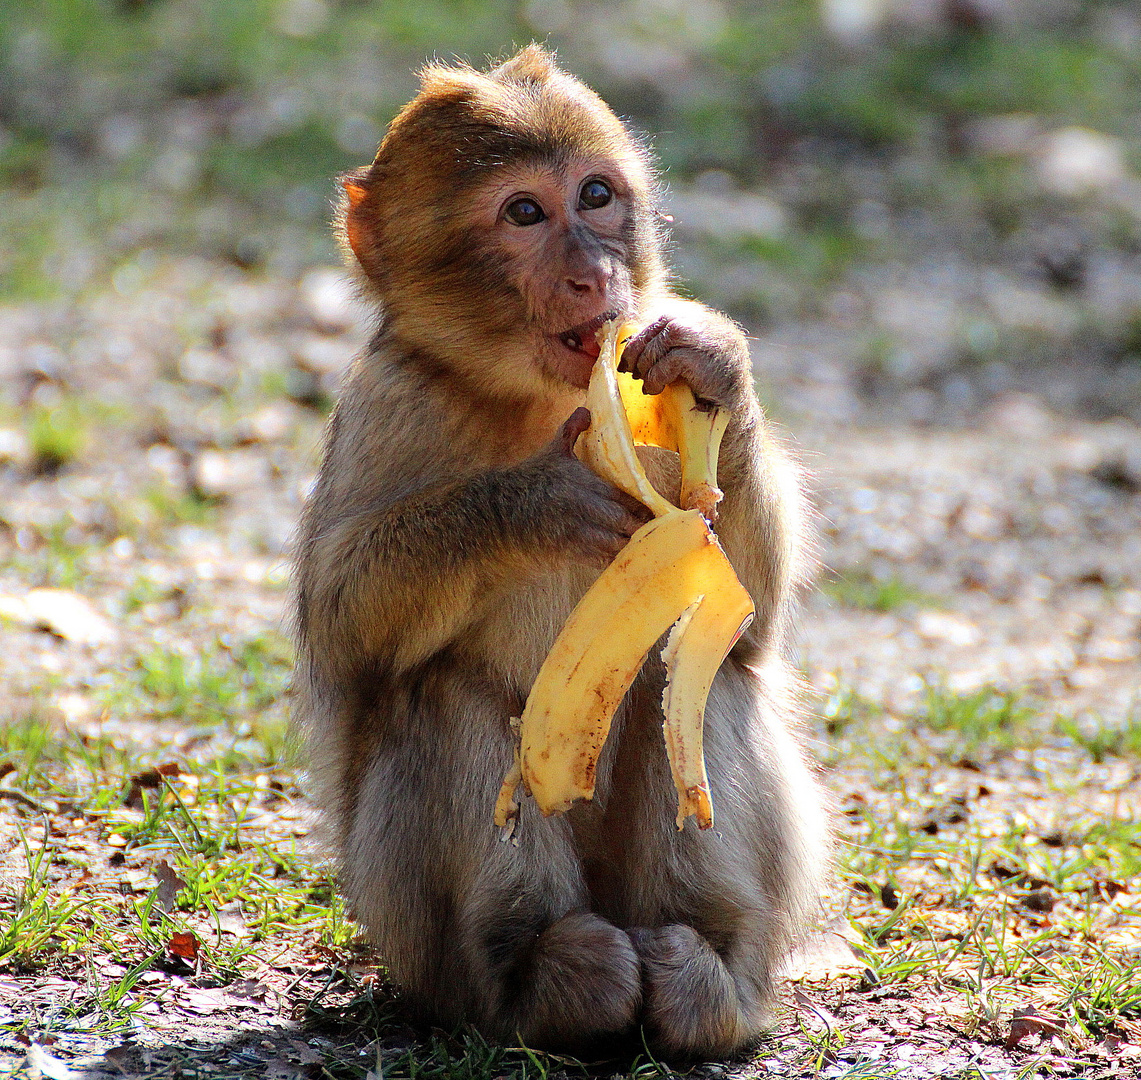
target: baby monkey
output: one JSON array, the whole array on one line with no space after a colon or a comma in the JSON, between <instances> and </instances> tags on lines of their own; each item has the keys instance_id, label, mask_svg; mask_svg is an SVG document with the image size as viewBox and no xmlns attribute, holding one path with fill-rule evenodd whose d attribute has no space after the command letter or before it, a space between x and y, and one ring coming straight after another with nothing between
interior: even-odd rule
<instances>
[{"instance_id":1,"label":"baby monkey","mask_svg":"<svg viewBox=\"0 0 1141 1080\"><path fill-rule=\"evenodd\" d=\"M345 176L337 231L364 290L379 304L379 330L352 370L327 432L324 462L300 527L295 575L296 705L315 795L334 836L343 891L410 1003L441 1022L468 1019L493 1038L582 1051L643 1026L659 1052L680 1057L731 1054L763 1029L778 967L813 911L827 860L827 829L820 791L795 737L795 683L784 658L791 599L806 572L803 503L796 472L765 429L743 334L729 319L672 293L663 261L657 188L646 151L597 95L534 44L489 72L433 63L423 71L421 91L393 120L373 164ZM643 326L621 361L651 395L681 378L701 400L732 411L720 458L718 535L758 613L712 684L705 717L705 749L717 827L675 826L676 797L661 734L664 667L655 649L619 709L598 766L595 799L546 819L524 798L514 843L501 843L491 815L514 745L509 719L520 714L539 667L579 597L649 515L643 506L585 468L572 451L589 418L580 407L599 348L594 331L615 315ZM662 493L677 500L677 455L639 450Z\"/></svg>"}]
</instances>

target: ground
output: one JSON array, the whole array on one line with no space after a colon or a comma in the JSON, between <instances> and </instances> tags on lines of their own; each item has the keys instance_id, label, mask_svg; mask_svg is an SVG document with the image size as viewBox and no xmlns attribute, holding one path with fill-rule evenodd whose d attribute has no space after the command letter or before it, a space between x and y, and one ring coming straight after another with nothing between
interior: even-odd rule
<instances>
[{"instance_id":1,"label":"ground","mask_svg":"<svg viewBox=\"0 0 1141 1080\"><path fill-rule=\"evenodd\" d=\"M0 375L10 401L0 419L0 616L4 630L0 683L6 726L0 781L0 1060L23 1075L446 1076L666 1074L683 1070L642 1053L596 1065L485 1045L474 1034L411 1027L334 898L284 736L289 655L284 629L289 539L316 466L325 411L368 326L329 267L290 277L205 260L161 256L70 303L25 303L0 309ZM809 686L807 734L835 803L840 849L820 932L791 962L773 1034L741 1061L693 1066L693 1076L957 1077L1141 1077L1141 726L1137 680L1141 643L1141 427L1124 411L1095 410L1072 389L1092 376L1055 363L988 388L978 368L965 368L966 389L937 385L918 412L906 378L869 385L867 369L843 362L852 309L840 294L829 316L759 328L753 341L760 393L812 478L822 572L805 605L796 654ZM973 394L969 415L951 406Z\"/></svg>"}]
</instances>

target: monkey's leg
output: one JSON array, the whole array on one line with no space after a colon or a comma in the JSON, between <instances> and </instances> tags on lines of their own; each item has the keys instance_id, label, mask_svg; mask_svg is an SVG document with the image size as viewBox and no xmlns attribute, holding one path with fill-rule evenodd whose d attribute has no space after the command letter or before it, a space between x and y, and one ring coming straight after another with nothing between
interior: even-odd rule
<instances>
[{"instance_id":1,"label":"monkey's leg","mask_svg":"<svg viewBox=\"0 0 1141 1080\"><path fill-rule=\"evenodd\" d=\"M456 671L441 660L438 674L422 677L401 719L401 732L371 751L342 853L343 885L354 913L373 934L393 981L425 1011L446 1022L468 1019L494 1038L539 1046L584 1048L601 1037L627 1030L637 1021L642 995L640 961L627 933L589 911L589 900L571 828L564 815L543 818L530 799L522 804L515 842L501 842L489 815L513 744L506 722L512 704L484 689L469 671Z\"/></svg>"},{"instance_id":2,"label":"monkey's leg","mask_svg":"<svg viewBox=\"0 0 1141 1080\"><path fill-rule=\"evenodd\" d=\"M629 934L590 909L590 899L571 825L565 815L542 816L531 799L523 800L515 843L496 843L483 859L483 869L463 916L475 984L483 988L481 1010L486 1028L503 1039L518 1037L529 1045L585 1051L603 1038L627 1031L636 1024L642 1004L642 979L640 959Z\"/></svg>"},{"instance_id":3,"label":"monkey's leg","mask_svg":"<svg viewBox=\"0 0 1141 1080\"><path fill-rule=\"evenodd\" d=\"M740 949L740 941L734 943L739 956L736 963L726 959L694 927L679 923L656 928L630 930L643 965L645 1002L643 1016L650 1038L664 1054L680 1058L725 1056L732 1053L765 1028L772 989L770 966L756 954L765 952L763 945L758 949Z\"/></svg>"},{"instance_id":4,"label":"monkey's leg","mask_svg":"<svg viewBox=\"0 0 1141 1080\"><path fill-rule=\"evenodd\" d=\"M488 1029L505 1038L519 1037L529 1046L586 1050L600 1038L625 1032L636 1023L642 999L641 963L629 935L600 916L587 911L570 911L538 932L522 932L517 911L530 907L537 912L536 898L525 898L514 912L509 905L496 916L490 912L483 939L492 978L486 1003Z\"/></svg>"},{"instance_id":5,"label":"monkey's leg","mask_svg":"<svg viewBox=\"0 0 1141 1080\"><path fill-rule=\"evenodd\" d=\"M622 748L614 766L613 827L622 826L621 880L602 909L627 927L643 963L643 1019L652 1042L666 1055L684 1058L727 1055L766 1029L779 965L810 917L826 862L826 833L818 790L790 733L777 694L758 677L729 660L714 683L706 711L706 759L717 812L716 827L702 832L690 821L680 832L671 826L672 784L661 748L660 719L648 710L658 675L647 678L632 706L639 708L639 718L627 717Z\"/></svg>"}]
</instances>

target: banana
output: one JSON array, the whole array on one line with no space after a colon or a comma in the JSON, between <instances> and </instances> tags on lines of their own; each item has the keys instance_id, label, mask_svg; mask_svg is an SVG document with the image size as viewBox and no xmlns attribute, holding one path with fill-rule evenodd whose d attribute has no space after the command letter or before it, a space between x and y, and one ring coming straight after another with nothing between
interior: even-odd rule
<instances>
[{"instance_id":1,"label":"banana","mask_svg":"<svg viewBox=\"0 0 1141 1080\"><path fill-rule=\"evenodd\" d=\"M633 333L630 327L611 322L605 332L585 400L592 413L591 427L580 437L579 452L590 468L648 506L655 518L640 528L576 606L540 669L521 717L511 722L519 737L514 759L496 801L495 822L509 833L518 815L517 788L521 783L545 815L566 811L576 800L593 798L597 763L616 711L654 643L671 631L662 654L668 676L663 701L665 743L678 798L677 828L692 814L702 829L713 826L713 811L703 756L703 708L718 667L753 616L754 607L709 525L722 494L715 484L718 450L730 416L723 410L702 410L685 384L677 382L655 397L643 394L636 380L616 370L621 348ZM635 445L656 445L679 452L681 468L681 508L655 490L635 452Z\"/></svg>"},{"instance_id":2,"label":"banana","mask_svg":"<svg viewBox=\"0 0 1141 1080\"><path fill-rule=\"evenodd\" d=\"M663 697L664 722L663 727L668 758L678 797L677 827L681 829L687 816L693 815L702 829L713 825L713 812L703 754L703 726L704 708L713 680L725 657L752 620L754 612L751 600L730 569L728 574L719 566L713 588L719 591L701 595L687 608L673 628L661 653L668 677Z\"/></svg>"}]
</instances>

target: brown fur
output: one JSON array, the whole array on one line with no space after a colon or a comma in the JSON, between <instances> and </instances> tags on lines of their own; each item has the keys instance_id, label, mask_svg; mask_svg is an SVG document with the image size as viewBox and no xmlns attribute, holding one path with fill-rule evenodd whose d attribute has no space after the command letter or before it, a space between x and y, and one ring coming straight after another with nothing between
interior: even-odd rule
<instances>
[{"instance_id":1,"label":"brown fur","mask_svg":"<svg viewBox=\"0 0 1141 1080\"><path fill-rule=\"evenodd\" d=\"M595 95L533 45L489 73L436 65L424 71L422 92L395 119L372 166L346 177L339 232L365 287L381 304L382 329L353 371L330 425L324 464L301 526L296 572L297 716L306 737L314 792L335 832L344 894L381 948L392 977L418 1006L442 1020L470 1019L494 1037L582 1049L642 1022L661 1049L680 1056L730 1053L757 1034L765 1020L776 968L813 909L827 855L820 794L794 737L793 682L783 657L789 606L805 570L802 502L796 474L765 426L754 395L747 346L731 321L668 292L656 233L655 184L643 150ZM544 818L524 799L516 843L500 843L491 812L513 749L508 719L519 713L539 666L576 601L646 513L580 464L568 450L583 420L559 427L582 401L581 360L552 337L610 307L655 324L629 347L630 365L648 388L681 376L698 394L734 410L718 476L726 495L718 532L759 613L715 680L706 712L706 753L718 823L711 831L674 827L675 798L661 735L662 664L654 652L620 709L599 765L596 798L563 816ZM570 200L539 229L504 223L498 206L517 189ZM604 175L616 196L602 211L573 206L582 175ZM645 462L664 491L676 486L676 457L646 450Z\"/></svg>"}]
</instances>

